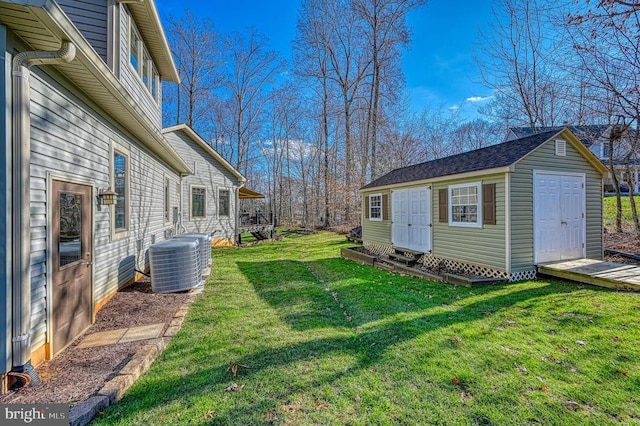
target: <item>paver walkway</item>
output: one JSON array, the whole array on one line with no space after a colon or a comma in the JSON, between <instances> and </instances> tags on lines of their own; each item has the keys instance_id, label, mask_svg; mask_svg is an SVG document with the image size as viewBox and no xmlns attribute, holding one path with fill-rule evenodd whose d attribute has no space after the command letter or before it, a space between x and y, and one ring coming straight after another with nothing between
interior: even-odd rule
<instances>
[{"instance_id":1,"label":"paver walkway","mask_svg":"<svg viewBox=\"0 0 640 426\"><path fill-rule=\"evenodd\" d=\"M99 332L87 335L84 339L78 346L78 348L84 348L108 345L112 344L133 342L134 341L158 338L163 330L165 323L154 324Z\"/></svg>"}]
</instances>

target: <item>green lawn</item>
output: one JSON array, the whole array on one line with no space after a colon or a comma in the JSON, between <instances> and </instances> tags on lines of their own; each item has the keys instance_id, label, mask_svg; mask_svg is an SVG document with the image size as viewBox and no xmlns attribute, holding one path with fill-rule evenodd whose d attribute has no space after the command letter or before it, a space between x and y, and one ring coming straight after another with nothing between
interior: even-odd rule
<instances>
[{"instance_id":1,"label":"green lawn","mask_svg":"<svg viewBox=\"0 0 640 426\"><path fill-rule=\"evenodd\" d=\"M308 236L290 235L279 241L243 248L215 248L213 273L202 295L193 303L182 329L146 374L129 391L122 401L105 412L96 424L190 424L199 425L300 424L359 425L382 424L518 425L529 424L562 424L573 425L640 424L640 294L617 292L569 283L543 280L474 288L457 287L392 274L339 259L339 248L345 245L344 237L322 233ZM233 379L229 363L241 364L236 375ZM233 383L244 387L238 392L224 391Z\"/></svg>"},{"instance_id":2,"label":"green lawn","mask_svg":"<svg viewBox=\"0 0 640 426\"><path fill-rule=\"evenodd\" d=\"M604 227L611 231L615 230L615 224L617 213L617 208L616 197L604 197ZM623 217L622 220L623 229L632 229L633 227L631 208L629 197L621 197ZM640 211L640 197L635 197L637 207Z\"/></svg>"}]
</instances>

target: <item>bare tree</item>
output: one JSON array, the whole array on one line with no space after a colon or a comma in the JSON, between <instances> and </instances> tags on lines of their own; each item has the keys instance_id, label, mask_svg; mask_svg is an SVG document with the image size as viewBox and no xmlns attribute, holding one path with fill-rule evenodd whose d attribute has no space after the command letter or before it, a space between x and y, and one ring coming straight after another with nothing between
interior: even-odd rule
<instances>
[{"instance_id":1,"label":"bare tree","mask_svg":"<svg viewBox=\"0 0 640 426\"><path fill-rule=\"evenodd\" d=\"M297 21L297 35L293 45L293 49L296 74L309 82L312 89L320 99L321 107L320 115L321 135L319 142L321 148L323 161L322 166L324 201L323 227L330 227L330 187L329 116L329 63L325 40L328 24L328 17L324 12L326 0L309 0L301 2L300 11Z\"/></svg>"},{"instance_id":2,"label":"bare tree","mask_svg":"<svg viewBox=\"0 0 640 426\"><path fill-rule=\"evenodd\" d=\"M366 46L371 58L371 69L369 77L370 92L368 96L367 119L364 133L366 146L370 147L370 155L365 156L369 163L372 178L377 177L377 153L379 121L381 117L381 103L384 95L392 97L399 92L398 88L403 78L399 65L401 61L401 49L407 46L410 41L410 33L406 21L408 14L420 6L425 4L427 0L353 0L353 4L356 14L363 22L363 29L368 41Z\"/></svg>"},{"instance_id":3,"label":"bare tree","mask_svg":"<svg viewBox=\"0 0 640 426\"><path fill-rule=\"evenodd\" d=\"M181 81L178 86L167 90L167 97L170 101L163 104L165 122L178 124L183 122L192 127L198 127L211 105L213 95L219 84L219 71L222 61L219 36L210 20L196 18L187 10L183 18L169 18L168 37L180 76Z\"/></svg>"},{"instance_id":4,"label":"bare tree","mask_svg":"<svg viewBox=\"0 0 640 426\"><path fill-rule=\"evenodd\" d=\"M601 0L593 7L578 8L585 5L576 5L568 14L569 18L567 28L573 42L573 46L579 60L578 64L589 78L589 84L605 95L604 104L613 106L607 111L610 122L615 122L610 140L610 151L612 159L616 150L623 151L622 157L625 163L624 168L631 174L631 162L637 152L637 130L640 113L640 40L638 36L640 29L640 3L617 0ZM630 192L630 199L637 237L640 238L640 224L632 186ZM617 227L619 232L622 212L619 194L619 187L615 173L615 164L611 161L610 166L614 176L618 198L618 214Z\"/></svg>"},{"instance_id":5,"label":"bare tree","mask_svg":"<svg viewBox=\"0 0 640 426\"><path fill-rule=\"evenodd\" d=\"M463 123L457 126L452 133L452 147L454 152L465 152L481 148L501 142L501 138L504 134L504 130L501 125L480 119L475 120Z\"/></svg>"},{"instance_id":6,"label":"bare tree","mask_svg":"<svg viewBox=\"0 0 640 426\"><path fill-rule=\"evenodd\" d=\"M231 137L236 149L233 163L237 169L243 173L248 170L248 163L252 143L260 132L265 105L268 99L268 89L275 83L278 72L283 70L285 64L279 57L277 53L269 48L268 40L252 29L244 33L236 33L226 40L224 45L227 53L227 65L223 77L223 84L228 95L225 106L228 110L233 121L225 124L226 129L225 133Z\"/></svg>"},{"instance_id":7,"label":"bare tree","mask_svg":"<svg viewBox=\"0 0 640 426\"><path fill-rule=\"evenodd\" d=\"M476 59L480 69L484 83L495 92L494 104L498 103L503 108L494 108L494 112L506 113L510 115L502 118L511 121L515 120L535 130L540 127L556 125L566 120L566 104L562 96L566 88L550 55L555 51L555 32L546 23L545 16L546 11L539 0L503 0L494 11L494 19L490 26L490 31L481 35L481 50L484 55Z\"/></svg>"}]
</instances>

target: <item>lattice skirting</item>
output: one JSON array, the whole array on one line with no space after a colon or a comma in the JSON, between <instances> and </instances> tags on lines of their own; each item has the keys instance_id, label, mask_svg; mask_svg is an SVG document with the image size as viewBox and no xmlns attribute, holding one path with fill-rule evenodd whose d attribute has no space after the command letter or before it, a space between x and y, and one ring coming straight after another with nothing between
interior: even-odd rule
<instances>
[{"instance_id":1,"label":"lattice skirting","mask_svg":"<svg viewBox=\"0 0 640 426\"><path fill-rule=\"evenodd\" d=\"M363 242L363 244L364 248L377 255L388 255L388 254L393 252L394 250L392 246L381 244L376 244L367 242Z\"/></svg>"},{"instance_id":2,"label":"lattice skirting","mask_svg":"<svg viewBox=\"0 0 640 426\"><path fill-rule=\"evenodd\" d=\"M475 265L436 256L429 254L424 254L418 261L427 267L435 269L440 269L455 273L466 274L471 274L482 277L489 278L506 279L511 282L534 279L536 278L536 269L514 272L510 274L499 270L483 266ZM363 244L366 249L378 255L387 255L394 251L393 247L388 245L364 242Z\"/></svg>"}]
</instances>

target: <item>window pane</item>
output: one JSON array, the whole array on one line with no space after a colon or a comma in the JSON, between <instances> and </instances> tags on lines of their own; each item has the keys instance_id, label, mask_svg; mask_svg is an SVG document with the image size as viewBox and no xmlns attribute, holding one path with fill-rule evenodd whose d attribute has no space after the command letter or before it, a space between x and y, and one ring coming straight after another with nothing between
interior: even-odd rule
<instances>
[{"instance_id":1,"label":"window pane","mask_svg":"<svg viewBox=\"0 0 640 426\"><path fill-rule=\"evenodd\" d=\"M132 66L138 71L139 59L139 41L140 39L135 30L131 26L130 31L130 61Z\"/></svg>"},{"instance_id":2,"label":"window pane","mask_svg":"<svg viewBox=\"0 0 640 426\"><path fill-rule=\"evenodd\" d=\"M124 155L116 151L114 154L114 189L117 194L116 198L117 202L114 208L115 231L127 229L126 221L127 217L126 213L128 201L126 197L127 195L127 157Z\"/></svg>"},{"instance_id":3,"label":"window pane","mask_svg":"<svg viewBox=\"0 0 640 426\"><path fill-rule=\"evenodd\" d=\"M376 219L380 219L382 216L381 217L382 198L379 194L374 196L370 196L370 218Z\"/></svg>"},{"instance_id":4,"label":"window pane","mask_svg":"<svg viewBox=\"0 0 640 426\"><path fill-rule=\"evenodd\" d=\"M205 200L206 188L192 188L192 198L191 196L192 203L191 207L192 217L205 217Z\"/></svg>"},{"instance_id":5,"label":"window pane","mask_svg":"<svg viewBox=\"0 0 640 426\"><path fill-rule=\"evenodd\" d=\"M166 222L170 221L170 216L171 218L170 211L170 183L168 179L165 179L164 192L164 196L165 216L165 220Z\"/></svg>"},{"instance_id":6,"label":"window pane","mask_svg":"<svg viewBox=\"0 0 640 426\"><path fill-rule=\"evenodd\" d=\"M478 203L479 201L478 186L475 184L468 186L463 186L451 188L451 223L478 223Z\"/></svg>"},{"instance_id":7,"label":"window pane","mask_svg":"<svg viewBox=\"0 0 640 426\"><path fill-rule=\"evenodd\" d=\"M61 267L80 260L82 251L81 239L82 221L82 200L83 196L81 194L65 193L60 193L60 214L58 250L59 250L59 266Z\"/></svg>"},{"instance_id":8,"label":"window pane","mask_svg":"<svg viewBox=\"0 0 640 426\"><path fill-rule=\"evenodd\" d=\"M151 62L149 55L146 50L143 51L142 72L142 79L145 86L150 90L150 82L149 84L150 76L150 60Z\"/></svg>"},{"instance_id":9,"label":"window pane","mask_svg":"<svg viewBox=\"0 0 640 426\"><path fill-rule=\"evenodd\" d=\"M152 96L156 101L158 100L157 95L158 97L158 87L159 75L153 63L151 63L152 70L151 81L151 88L150 88Z\"/></svg>"},{"instance_id":10,"label":"window pane","mask_svg":"<svg viewBox=\"0 0 640 426\"><path fill-rule=\"evenodd\" d=\"M229 216L230 214L230 191L226 190L220 190L219 193L219 215L222 216Z\"/></svg>"}]
</instances>

